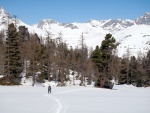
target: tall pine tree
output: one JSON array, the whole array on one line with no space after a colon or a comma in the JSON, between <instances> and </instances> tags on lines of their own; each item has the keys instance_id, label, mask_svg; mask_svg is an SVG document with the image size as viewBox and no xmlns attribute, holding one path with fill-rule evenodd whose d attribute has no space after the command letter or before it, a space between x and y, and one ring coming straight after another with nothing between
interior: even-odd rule
<instances>
[{"instance_id":1,"label":"tall pine tree","mask_svg":"<svg viewBox=\"0 0 150 113\"><path fill-rule=\"evenodd\" d=\"M108 85L109 81L110 77L111 77L110 71L110 67L109 65L112 59L112 53L115 48L116 48L116 43L115 45L116 40L113 38L111 34L107 34L105 37L105 38L102 42L100 48L98 48L98 45L95 50L94 52L93 50L92 56L92 60L96 65L98 69L98 76L96 86L101 87L111 87Z\"/></svg>"},{"instance_id":2,"label":"tall pine tree","mask_svg":"<svg viewBox=\"0 0 150 113\"><path fill-rule=\"evenodd\" d=\"M121 62L120 73L120 75L118 79L120 80L118 80L119 84L127 84L127 59L123 58Z\"/></svg>"},{"instance_id":3,"label":"tall pine tree","mask_svg":"<svg viewBox=\"0 0 150 113\"><path fill-rule=\"evenodd\" d=\"M146 61L146 72L145 83L143 83L147 86L150 86L150 49L147 54Z\"/></svg>"},{"instance_id":4,"label":"tall pine tree","mask_svg":"<svg viewBox=\"0 0 150 113\"><path fill-rule=\"evenodd\" d=\"M8 27L8 34L7 32L8 37L6 39L6 45L5 60L4 69L5 75L4 80L5 78L5 83L8 84L19 84L20 80L20 76L19 76L22 70L21 61L21 56L19 48L19 39L17 31L13 23L11 24L9 24Z\"/></svg>"}]
</instances>

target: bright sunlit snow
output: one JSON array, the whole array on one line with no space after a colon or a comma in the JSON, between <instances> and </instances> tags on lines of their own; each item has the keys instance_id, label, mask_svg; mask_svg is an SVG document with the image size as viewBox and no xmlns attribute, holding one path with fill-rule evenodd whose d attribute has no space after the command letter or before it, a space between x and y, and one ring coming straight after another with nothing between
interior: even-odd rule
<instances>
[{"instance_id":1,"label":"bright sunlit snow","mask_svg":"<svg viewBox=\"0 0 150 113\"><path fill-rule=\"evenodd\" d=\"M105 89L90 87L81 87L77 86L63 87L58 87L52 86L52 93L48 95L47 88L48 87L34 86L36 87L28 86L0 86L0 113L149 113L150 111L150 88L137 88L133 86L121 85L120 87L119 85L115 85L113 89L114 90Z\"/></svg>"},{"instance_id":2,"label":"bright sunlit snow","mask_svg":"<svg viewBox=\"0 0 150 113\"><path fill-rule=\"evenodd\" d=\"M49 19L45 19L42 21L32 26L26 24L20 20L19 19L11 18L9 14L2 8L0 8L0 22L1 26L0 27L0 31L4 31L7 30L8 18L9 16L9 23L15 23L17 27L22 26L23 26L27 27L29 32L32 34L37 33L41 40L41 42L44 42L48 36L48 34L52 34L51 35L50 37L54 39L58 38L60 33L62 34L63 41L67 43L69 49L71 45L74 49L76 46L80 47L80 39L83 32L84 41L88 48L91 49L91 46L94 50L97 45L99 45L100 46L102 41L106 35L106 34L111 33L114 38L115 38L117 43L119 43L119 45L117 48L117 54L120 58L121 57L126 54L127 49L131 50L130 51L130 56L133 56L138 57L139 53L141 55L145 55L150 48L150 25L145 23L141 24L138 23L142 21L140 20L146 17L149 18L150 13L146 13L146 14L138 18L134 21L134 20L125 19L123 20L119 19L113 20L112 19L106 20L89 20L88 22L82 23L72 22L74 23L65 23L67 24L57 22L53 20Z\"/></svg>"}]
</instances>

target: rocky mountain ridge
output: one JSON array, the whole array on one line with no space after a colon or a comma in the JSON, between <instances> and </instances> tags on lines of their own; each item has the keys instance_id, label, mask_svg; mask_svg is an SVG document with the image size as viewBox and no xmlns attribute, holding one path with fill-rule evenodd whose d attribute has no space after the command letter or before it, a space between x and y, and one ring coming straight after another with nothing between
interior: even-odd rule
<instances>
[{"instance_id":1,"label":"rocky mountain ridge","mask_svg":"<svg viewBox=\"0 0 150 113\"><path fill-rule=\"evenodd\" d=\"M7 29L7 25L10 23L15 23L16 27L23 26L27 27L29 32L32 33L36 33L44 40L50 33L52 38L57 38L59 35L61 31L63 39L68 45L69 43L68 47L70 46L75 47L79 45L79 41L82 33L83 33L85 43L88 47L90 50L91 46L94 50L96 45L100 45L102 41L107 33L111 33L114 37L119 45L117 49L118 56L122 57L126 52L129 47L132 56L133 55L138 56L140 52L142 54L141 55L147 52L150 48L150 13L146 13L142 16L134 20L125 19L125 20L121 19L113 20L112 19L106 20L89 20L88 22L82 23L76 23L78 22L70 23L60 23L50 19L45 19L40 22L39 23L32 26L27 24L26 24L20 20L15 18L12 18L1 6L0 9L0 31L6 31Z\"/></svg>"}]
</instances>

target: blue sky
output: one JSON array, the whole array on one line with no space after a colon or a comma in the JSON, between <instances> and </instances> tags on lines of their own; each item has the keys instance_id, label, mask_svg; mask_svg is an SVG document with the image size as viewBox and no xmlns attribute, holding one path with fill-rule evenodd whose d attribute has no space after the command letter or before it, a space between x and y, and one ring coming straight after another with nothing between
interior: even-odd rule
<instances>
[{"instance_id":1,"label":"blue sky","mask_svg":"<svg viewBox=\"0 0 150 113\"><path fill-rule=\"evenodd\" d=\"M131 19L133 20L140 16L141 16L146 12L150 12L150 0L0 0L0 6L1 6L11 15L17 15L19 19L26 23L31 25L37 23L42 20L45 19L52 19L59 22L63 23L78 22L86 22L90 19L100 20L113 19L119 19L117 18L124 19Z\"/></svg>"}]
</instances>

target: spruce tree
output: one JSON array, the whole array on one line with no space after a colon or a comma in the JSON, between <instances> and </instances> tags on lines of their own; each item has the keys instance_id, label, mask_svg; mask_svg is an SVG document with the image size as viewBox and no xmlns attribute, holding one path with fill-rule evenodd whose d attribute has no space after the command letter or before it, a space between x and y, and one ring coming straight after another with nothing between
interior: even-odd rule
<instances>
[{"instance_id":1,"label":"spruce tree","mask_svg":"<svg viewBox=\"0 0 150 113\"><path fill-rule=\"evenodd\" d=\"M98 73L99 71L98 76L96 86L101 87L109 87L108 83L109 83L110 78L111 80L110 67L111 66L109 66L112 59L112 57L111 59L113 53L112 53L115 48L116 48L116 43L115 45L116 40L113 38L111 34L107 34L105 37L105 38L102 42L100 47L98 51L98 46L94 52L93 50L92 56L92 60L96 65L98 69Z\"/></svg>"},{"instance_id":2,"label":"spruce tree","mask_svg":"<svg viewBox=\"0 0 150 113\"><path fill-rule=\"evenodd\" d=\"M6 39L6 45L5 60L4 68L5 72L5 77L8 84L19 84L20 80L20 78L19 74L20 74L22 70L21 66L22 68L21 63L21 56L19 48L19 39L17 31L13 23L11 24L9 24L8 27L8 34L7 32L8 37Z\"/></svg>"},{"instance_id":3,"label":"spruce tree","mask_svg":"<svg viewBox=\"0 0 150 113\"><path fill-rule=\"evenodd\" d=\"M122 59L121 63L120 72L119 81L118 79L119 84L127 84L127 75L126 77L127 73L127 62L125 58L123 59Z\"/></svg>"},{"instance_id":4,"label":"spruce tree","mask_svg":"<svg viewBox=\"0 0 150 113\"><path fill-rule=\"evenodd\" d=\"M4 39L4 33L1 32L0 35L0 74L3 75L3 71L4 63L4 44L3 41L4 43L3 37Z\"/></svg>"},{"instance_id":5,"label":"spruce tree","mask_svg":"<svg viewBox=\"0 0 150 113\"><path fill-rule=\"evenodd\" d=\"M146 86L150 86L150 49L147 54L146 61L146 71L145 84Z\"/></svg>"},{"instance_id":6,"label":"spruce tree","mask_svg":"<svg viewBox=\"0 0 150 113\"><path fill-rule=\"evenodd\" d=\"M91 56L92 60L95 64L97 67L98 68L100 69L100 50L98 44L95 49L92 53Z\"/></svg>"},{"instance_id":7,"label":"spruce tree","mask_svg":"<svg viewBox=\"0 0 150 113\"><path fill-rule=\"evenodd\" d=\"M132 56L130 60L129 67L130 65L129 72L129 82L130 84L134 84L138 82L136 81L138 73L136 72L138 72L137 69L137 61L135 56Z\"/></svg>"},{"instance_id":8,"label":"spruce tree","mask_svg":"<svg viewBox=\"0 0 150 113\"><path fill-rule=\"evenodd\" d=\"M40 66L39 64L41 57L41 53L40 55L41 51L41 47L40 40L37 34L33 34L30 39L29 46L28 44L30 51L28 52L30 52L29 56L30 64L29 75L32 76L32 80L33 80L32 86L34 86L36 78L36 74L40 69L39 70Z\"/></svg>"},{"instance_id":9,"label":"spruce tree","mask_svg":"<svg viewBox=\"0 0 150 113\"><path fill-rule=\"evenodd\" d=\"M28 30L25 26L19 26L18 37L19 35L19 41L20 47L21 57L22 65L24 69L25 75L28 76L28 66L27 66L29 58L27 57L29 57L28 53L29 55L29 48L28 50L29 46L28 47L30 40L30 36Z\"/></svg>"}]
</instances>

